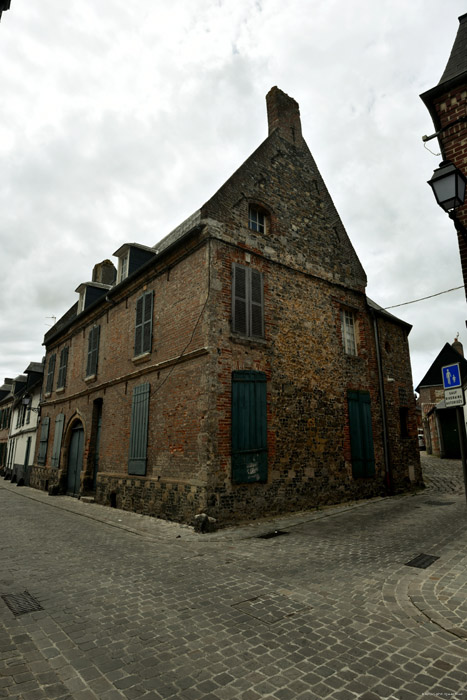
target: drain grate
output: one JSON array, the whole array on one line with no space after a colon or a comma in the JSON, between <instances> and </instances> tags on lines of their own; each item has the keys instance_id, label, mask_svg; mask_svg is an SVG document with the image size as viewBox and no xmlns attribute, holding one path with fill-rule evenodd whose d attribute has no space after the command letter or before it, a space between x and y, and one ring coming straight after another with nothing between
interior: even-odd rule
<instances>
[{"instance_id":1,"label":"drain grate","mask_svg":"<svg viewBox=\"0 0 467 700\"><path fill-rule=\"evenodd\" d=\"M286 531L278 530L274 530L274 531L261 535L260 535L256 538L261 539L269 539L283 535L287 535L290 534Z\"/></svg>"},{"instance_id":2,"label":"drain grate","mask_svg":"<svg viewBox=\"0 0 467 700\"><path fill-rule=\"evenodd\" d=\"M40 604L27 590L19 594L6 594L1 596L5 603L14 615L17 616L27 613L43 610L42 606Z\"/></svg>"},{"instance_id":3,"label":"drain grate","mask_svg":"<svg viewBox=\"0 0 467 700\"><path fill-rule=\"evenodd\" d=\"M455 503L456 502L448 501L449 502L443 501L438 501L432 500L434 501L426 501L425 503L426 505L439 506L445 506L454 505Z\"/></svg>"},{"instance_id":4,"label":"drain grate","mask_svg":"<svg viewBox=\"0 0 467 700\"><path fill-rule=\"evenodd\" d=\"M408 566L423 569L427 568L437 560L440 558L432 555L421 554L416 557L407 563L405 564Z\"/></svg>"}]
</instances>

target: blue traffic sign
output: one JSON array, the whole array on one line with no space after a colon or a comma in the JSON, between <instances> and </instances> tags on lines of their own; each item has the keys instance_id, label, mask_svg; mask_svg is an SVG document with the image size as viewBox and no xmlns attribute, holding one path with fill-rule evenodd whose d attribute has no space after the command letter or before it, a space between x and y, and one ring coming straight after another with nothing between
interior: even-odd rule
<instances>
[{"instance_id":1,"label":"blue traffic sign","mask_svg":"<svg viewBox=\"0 0 467 700\"><path fill-rule=\"evenodd\" d=\"M461 381L459 365L460 364L456 363L442 368L442 372L444 389L449 389L459 387L461 387Z\"/></svg>"}]
</instances>

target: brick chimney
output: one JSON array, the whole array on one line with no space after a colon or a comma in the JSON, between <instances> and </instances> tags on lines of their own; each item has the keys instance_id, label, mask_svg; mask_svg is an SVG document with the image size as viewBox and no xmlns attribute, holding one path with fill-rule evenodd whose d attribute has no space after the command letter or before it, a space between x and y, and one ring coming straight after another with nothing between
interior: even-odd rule
<instances>
[{"instance_id":1,"label":"brick chimney","mask_svg":"<svg viewBox=\"0 0 467 700\"><path fill-rule=\"evenodd\" d=\"M108 285L114 285L116 278L116 269L112 262L107 259L95 265L93 269L92 277L92 281Z\"/></svg>"},{"instance_id":2,"label":"brick chimney","mask_svg":"<svg viewBox=\"0 0 467 700\"><path fill-rule=\"evenodd\" d=\"M464 356L463 346L462 344L458 339L458 337L457 336L454 340L454 341L452 344L453 349L455 349L463 358Z\"/></svg>"},{"instance_id":3,"label":"brick chimney","mask_svg":"<svg viewBox=\"0 0 467 700\"><path fill-rule=\"evenodd\" d=\"M292 98L275 86L269 92L266 97L269 133L269 135L278 128L282 137L295 144L299 143L302 139L300 112L298 103Z\"/></svg>"}]
</instances>

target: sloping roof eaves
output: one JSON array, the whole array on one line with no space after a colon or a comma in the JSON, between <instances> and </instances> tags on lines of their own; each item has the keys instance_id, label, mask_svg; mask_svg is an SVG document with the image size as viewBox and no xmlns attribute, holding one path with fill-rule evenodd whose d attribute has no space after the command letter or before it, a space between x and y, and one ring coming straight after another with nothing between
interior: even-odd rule
<instances>
[{"instance_id":1,"label":"sloping roof eaves","mask_svg":"<svg viewBox=\"0 0 467 700\"><path fill-rule=\"evenodd\" d=\"M392 314L379 305L368 297L366 297L367 303L370 308L377 313L388 320L403 326L407 329L408 334L412 328L412 325L401 319Z\"/></svg>"}]
</instances>

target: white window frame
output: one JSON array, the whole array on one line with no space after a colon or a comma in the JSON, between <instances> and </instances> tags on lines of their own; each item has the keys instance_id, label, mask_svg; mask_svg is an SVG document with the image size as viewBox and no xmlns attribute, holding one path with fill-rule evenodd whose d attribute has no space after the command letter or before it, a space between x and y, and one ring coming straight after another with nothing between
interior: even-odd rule
<instances>
[{"instance_id":1,"label":"white window frame","mask_svg":"<svg viewBox=\"0 0 467 700\"><path fill-rule=\"evenodd\" d=\"M357 322L355 313L347 309L341 309L341 320L342 340L345 354L357 356L357 343L356 326Z\"/></svg>"},{"instance_id":2,"label":"white window frame","mask_svg":"<svg viewBox=\"0 0 467 700\"><path fill-rule=\"evenodd\" d=\"M266 211L261 207L253 204L250 204L248 212L248 225L249 229L263 234L267 232L267 223L268 215Z\"/></svg>"},{"instance_id":3,"label":"white window frame","mask_svg":"<svg viewBox=\"0 0 467 700\"><path fill-rule=\"evenodd\" d=\"M129 254L129 250L126 254L119 258L118 278L118 282L122 281L128 277Z\"/></svg>"}]
</instances>

